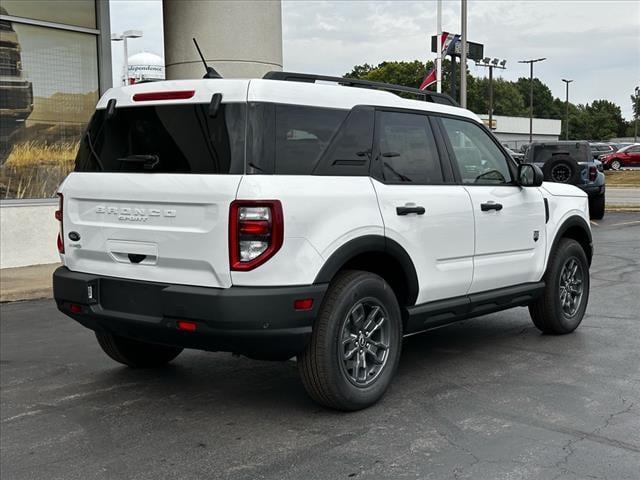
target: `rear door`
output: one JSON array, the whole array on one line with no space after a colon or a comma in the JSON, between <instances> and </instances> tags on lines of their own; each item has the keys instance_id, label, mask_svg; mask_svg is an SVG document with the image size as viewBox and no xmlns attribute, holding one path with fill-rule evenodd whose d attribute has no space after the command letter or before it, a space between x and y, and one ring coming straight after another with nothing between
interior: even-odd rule
<instances>
[{"instance_id":1,"label":"rear door","mask_svg":"<svg viewBox=\"0 0 640 480\"><path fill-rule=\"evenodd\" d=\"M507 156L499 147L495 139L477 123L466 119L443 117L441 123L460 180L472 202L475 221L475 244L473 281L469 293L480 292L527 282L538 281L542 276L546 251L545 210L543 196L537 188L523 188L513 182L513 172L509 165Z\"/></svg>"},{"instance_id":2,"label":"rear door","mask_svg":"<svg viewBox=\"0 0 640 480\"><path fill-rule=\"evenodd\" d=\"M628 154L628 162L624 162L631 166L640 166L640 146L633 146L628 149L626 153Z\"/></svg>"},{"instance_id":3,"label":"rear door","mask_svg":"<svg viewBox=\"0 0 640 480\"><path fill-rule=\"evenodd\" d=\"M398 243L407 251L414 263L419 281L419 291L417 304L465 295L471 284L473 265L474 237L474 223L470 199L463 187L454 184L449 171L443 171L439 153L429 117L423 114L398 111L378 110L376 114L374 149L373 182L383 219L385 235Z\"/></svg>"},{"instance_id":4,"label":"rear door","mask_svg":"<svg viewBox=\"0 0 640 480\"><path fill-rule=\"evenodd\" d=\"M222 103L216 115L210 115L207 104L157 104L116 108L115 114L108 118L104 109L97 111L82 142L76 161L76 171L67 178L60 189L64 197L63 220L65 251L63 257L65 265L73 271L150 281L218 287L231 286L228 246L228 218L230 202L234 200L244 167L246 102Z\"/></svg>"}]
</instances>

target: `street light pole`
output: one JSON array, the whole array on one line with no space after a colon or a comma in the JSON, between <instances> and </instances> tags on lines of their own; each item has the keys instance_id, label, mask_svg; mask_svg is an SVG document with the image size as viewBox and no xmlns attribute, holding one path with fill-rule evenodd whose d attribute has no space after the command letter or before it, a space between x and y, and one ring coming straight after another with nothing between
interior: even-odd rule
<instances>
[{"instance_id":1,"label":"street light pole","mask_svg":"<svg viewBox=\"0 0 640 480\"><path fill-rule=\"evenodd\" d=\"M124 74L123 74L125 86L129 84L128 62L128 52L127 37L123 35L123 45L124 57L123 64Z\"/></svg>"},{"instance_id":2,"label":"street light pole","mask_svg":"<svg viewBox=\"0 0 640 480\"><path fill-rule=\"evenodd\" d=\"M489 67L489 130L493 130L492 126L493 112L493 67L491 64Z\"/></svg>"},{"instance_id":3,"label":"street light pole","mask_svg":"<svg viewBox=\"0 0 640 480\"><path fill-rule=\"evenodd\" d=\"M546 60L546 58L538 58L540 59L524 60L517 62L520 63L526 63L530 64L530 103L529 108L530 120L529 143L532 143L532 135L533 127L532 129L533 119L533 65L534 63Z\"/></svg>"},{"instance_id":4,"label":"street light pole","mask_svg":"<svg viewBox=\"0 0 640 480\"><path fill-rule=\"evenodd\" d=\"M565 140L569 140L569 84L574 81L570 79L562 79L563 83L564 81L566 85L566 91L565 112Z\"/></svg>"},{"instance_id":5,"label":"street light pole","mask_svg":"<svg viewBox=\"0 0 640 480\"><path fill-rule=\"evenodd\" d=\"M484 57L480 62L476 62L476 66L480 66L489 68L489 129L493 130L492 122L493 118L493 69L496 68L502 69L506 69L506 60L501 61L496 58L492 59L488 57Z\"/></svg>"},{"instance_id":6,"label":"street light pole","mask_svg":"<svg viewBox=\"0 0 640 480\"><path fill-rule=\"evenodd\" d=\"M460 104L462 108L466 108L467 104L467 81L466 74L467 50L467 0L461 0L461 54L460 77Z\"/></svg>"},{"instance_id":7,"label":"street light pole","mask_svg":"<svg viewBox=\"0 0 640 480\"><path fill-rule=\"evenodd\" d=\"M124 57L123 66L124 70L123 77L123 81L124 85L129 85L128 68L128 51L127 38L139 38L143 36L143 32L139 30L126 30L122 34L114 33L111 34L111 41L123 41L123 49Z\"/></svg>"},{"instance_id":8,"label":"street light pole","mask_svg":"<svg viewBox=\"0 0 640 480\"><path fill-rule=\"evenodd\" d=\"M437 42L436 73L436 89L437 93L442 93L442 0L437 0Z\"/></svg>"},{"instance_id":9,"label":"street light pole","mask_svg":"<svg viewBox=\"0 0 640 480\"><path fill-rule=\"evenodd\" d=\"M635 89L634 110L635 115L634 130L634 143L637 143L638 135L638 108L636 108L636 106L638 102L638 98L640 95L640 87L636 85Z\"/></svg>"}]
</instances>

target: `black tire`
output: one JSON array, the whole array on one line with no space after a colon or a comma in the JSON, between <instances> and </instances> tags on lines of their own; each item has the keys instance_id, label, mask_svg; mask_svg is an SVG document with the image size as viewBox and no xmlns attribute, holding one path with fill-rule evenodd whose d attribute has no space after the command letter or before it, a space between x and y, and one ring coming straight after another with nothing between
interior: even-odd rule
<instances>
[{"instance_id":1,"label":"black tire","mask_svg":"<svg viewBox=\"0 0 640 480\"><path fill-rule=\"evenodd\" d=\"M305 389L315 401L327 407L345 411L353 411L369 407L378 401L387 389L396 370L400 358L402 343L402 321L400 309L395 294L383 278L372 273L360 271L346 271L337 275L331 283L313 328L312 337L304 352L298 356L298 367ZM343 342L344 337L351 338L351 331L362 331L354 339ZM382 349L379 345L383 343L385 336L389 349ZM351 357L346 358L353 349L359 349ZM374 329L372 323L379 322L381 326ZM376 353L375 357L369 349L375 347ZM366 332L371 340L363 339ZM363 374L359 385L360 368ZM365 358L364 369L360 358ZM360 316L359 304L363 309ZM384 359L384 364L376 363Z\"/></svg>"},{"instance_id":2,"label":"black tire","mask_svg":"<svg viewBox=\"0 0 640 480\"><path fill-rule=\"evenodd\" d=\"M544 181L560 183L575 184L579 183L579 168L575 160L569 156L565 155L557 155L545 162L543 169Z\"/></svg>"},{"instance_id":3,"label":"black tire","mask_svg":"<svg viewBox=\"0 0 640 480\"><path fill-rule=\"evenodd\" d=\"M101 348L109 357L118 362L133 368L150 368L163 366L175 358L181 353L183 349L178 347L173 347L137 341L112 334L103 332L96 332L96 337Z\"/></svg>"},{"instance_id":4,"label":"black tire","mask_svg":"<svg viewBox=\"0 0 640 480\"><path fill-rule=\"evenodd\" d=\"M529 311L534 324L542 332L550 334L565 334L574 331L580 324L586 310L589 294L589 264L585 253L581 245L573 239L563 238L551 254L547 271L544 277L546 285L542 296L529 306ZM564 283L562 277L565 267L575 260L582 273L582 292L579 299L574 304L576 308L575 313L568 312L563 308L561 287Z\"/></svg>"},{"instance_id":5,"label":"black tire","mask_svg":"<svg viewBox=\"0 0 640 480\"><path fill-rule=\"evenodd\" d=\"M594 197L589 200L589 208L590 218L594 219L599 220L603 218L605 213L605 193Z\"/></svg>"},{"instance_id":6,"label":"black tire","mask_svg":"<svg viewBox=\"0 0 640 480\"><path fill-rule=\"evenodd\" d=\"M618 169L619 171L622 167L622 163L620 160L616 159L610 162L610 168L617 171Z\"/></svg>"}]
</instances>

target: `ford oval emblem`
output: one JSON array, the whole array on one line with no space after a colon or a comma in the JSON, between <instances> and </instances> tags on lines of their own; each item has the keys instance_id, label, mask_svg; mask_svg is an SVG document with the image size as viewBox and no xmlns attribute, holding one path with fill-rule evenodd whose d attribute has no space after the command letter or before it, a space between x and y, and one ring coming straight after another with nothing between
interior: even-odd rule
<instances>
[{"instance_id":1,"label":"ford oval emblem","mask_svg":"<svg viewBox=\"0 0 640 480\"><path fill-rule=\"evenodd\" d=\"M71 231L68 235L69 239L75 242L79 241L80 239L81 238L79 233L75 231Z\"/></svg>"}]
</instances>

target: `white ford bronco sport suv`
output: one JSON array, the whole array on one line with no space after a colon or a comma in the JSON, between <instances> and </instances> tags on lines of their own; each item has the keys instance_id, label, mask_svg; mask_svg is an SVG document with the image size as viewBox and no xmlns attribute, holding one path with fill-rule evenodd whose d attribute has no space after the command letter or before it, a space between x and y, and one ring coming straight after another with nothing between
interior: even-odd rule
<instances>
[{"instance_id":1,"label":"white ford bronco sport suv","mask_svg":"<svg viewBox=\"0 0 640 480\"><path fill-rule=\"evenodd\" d=\"M260 79L213 79L168 81L113 88L101 98L81 144L74 169L60 187L58 247L64 264L53 275L54 296L59 310L95 332L100 346L112 359L132 367L156 367L173 360L185 348L239 353L253 358L285 360L296 357L304 387L316 402L341 410L357 410L374 404L388 388L399 362L403 336L483 314L528 305L535 326L545 333L566 334L578 327L587 307L592 246L587 195L571 184L542 183L541 169L531 164L517 165L475 114L452 105L448 97L402 87L330 77L273 72ZM405 99L392 91L422 99Z\"/></svg>"}]
</instances>

